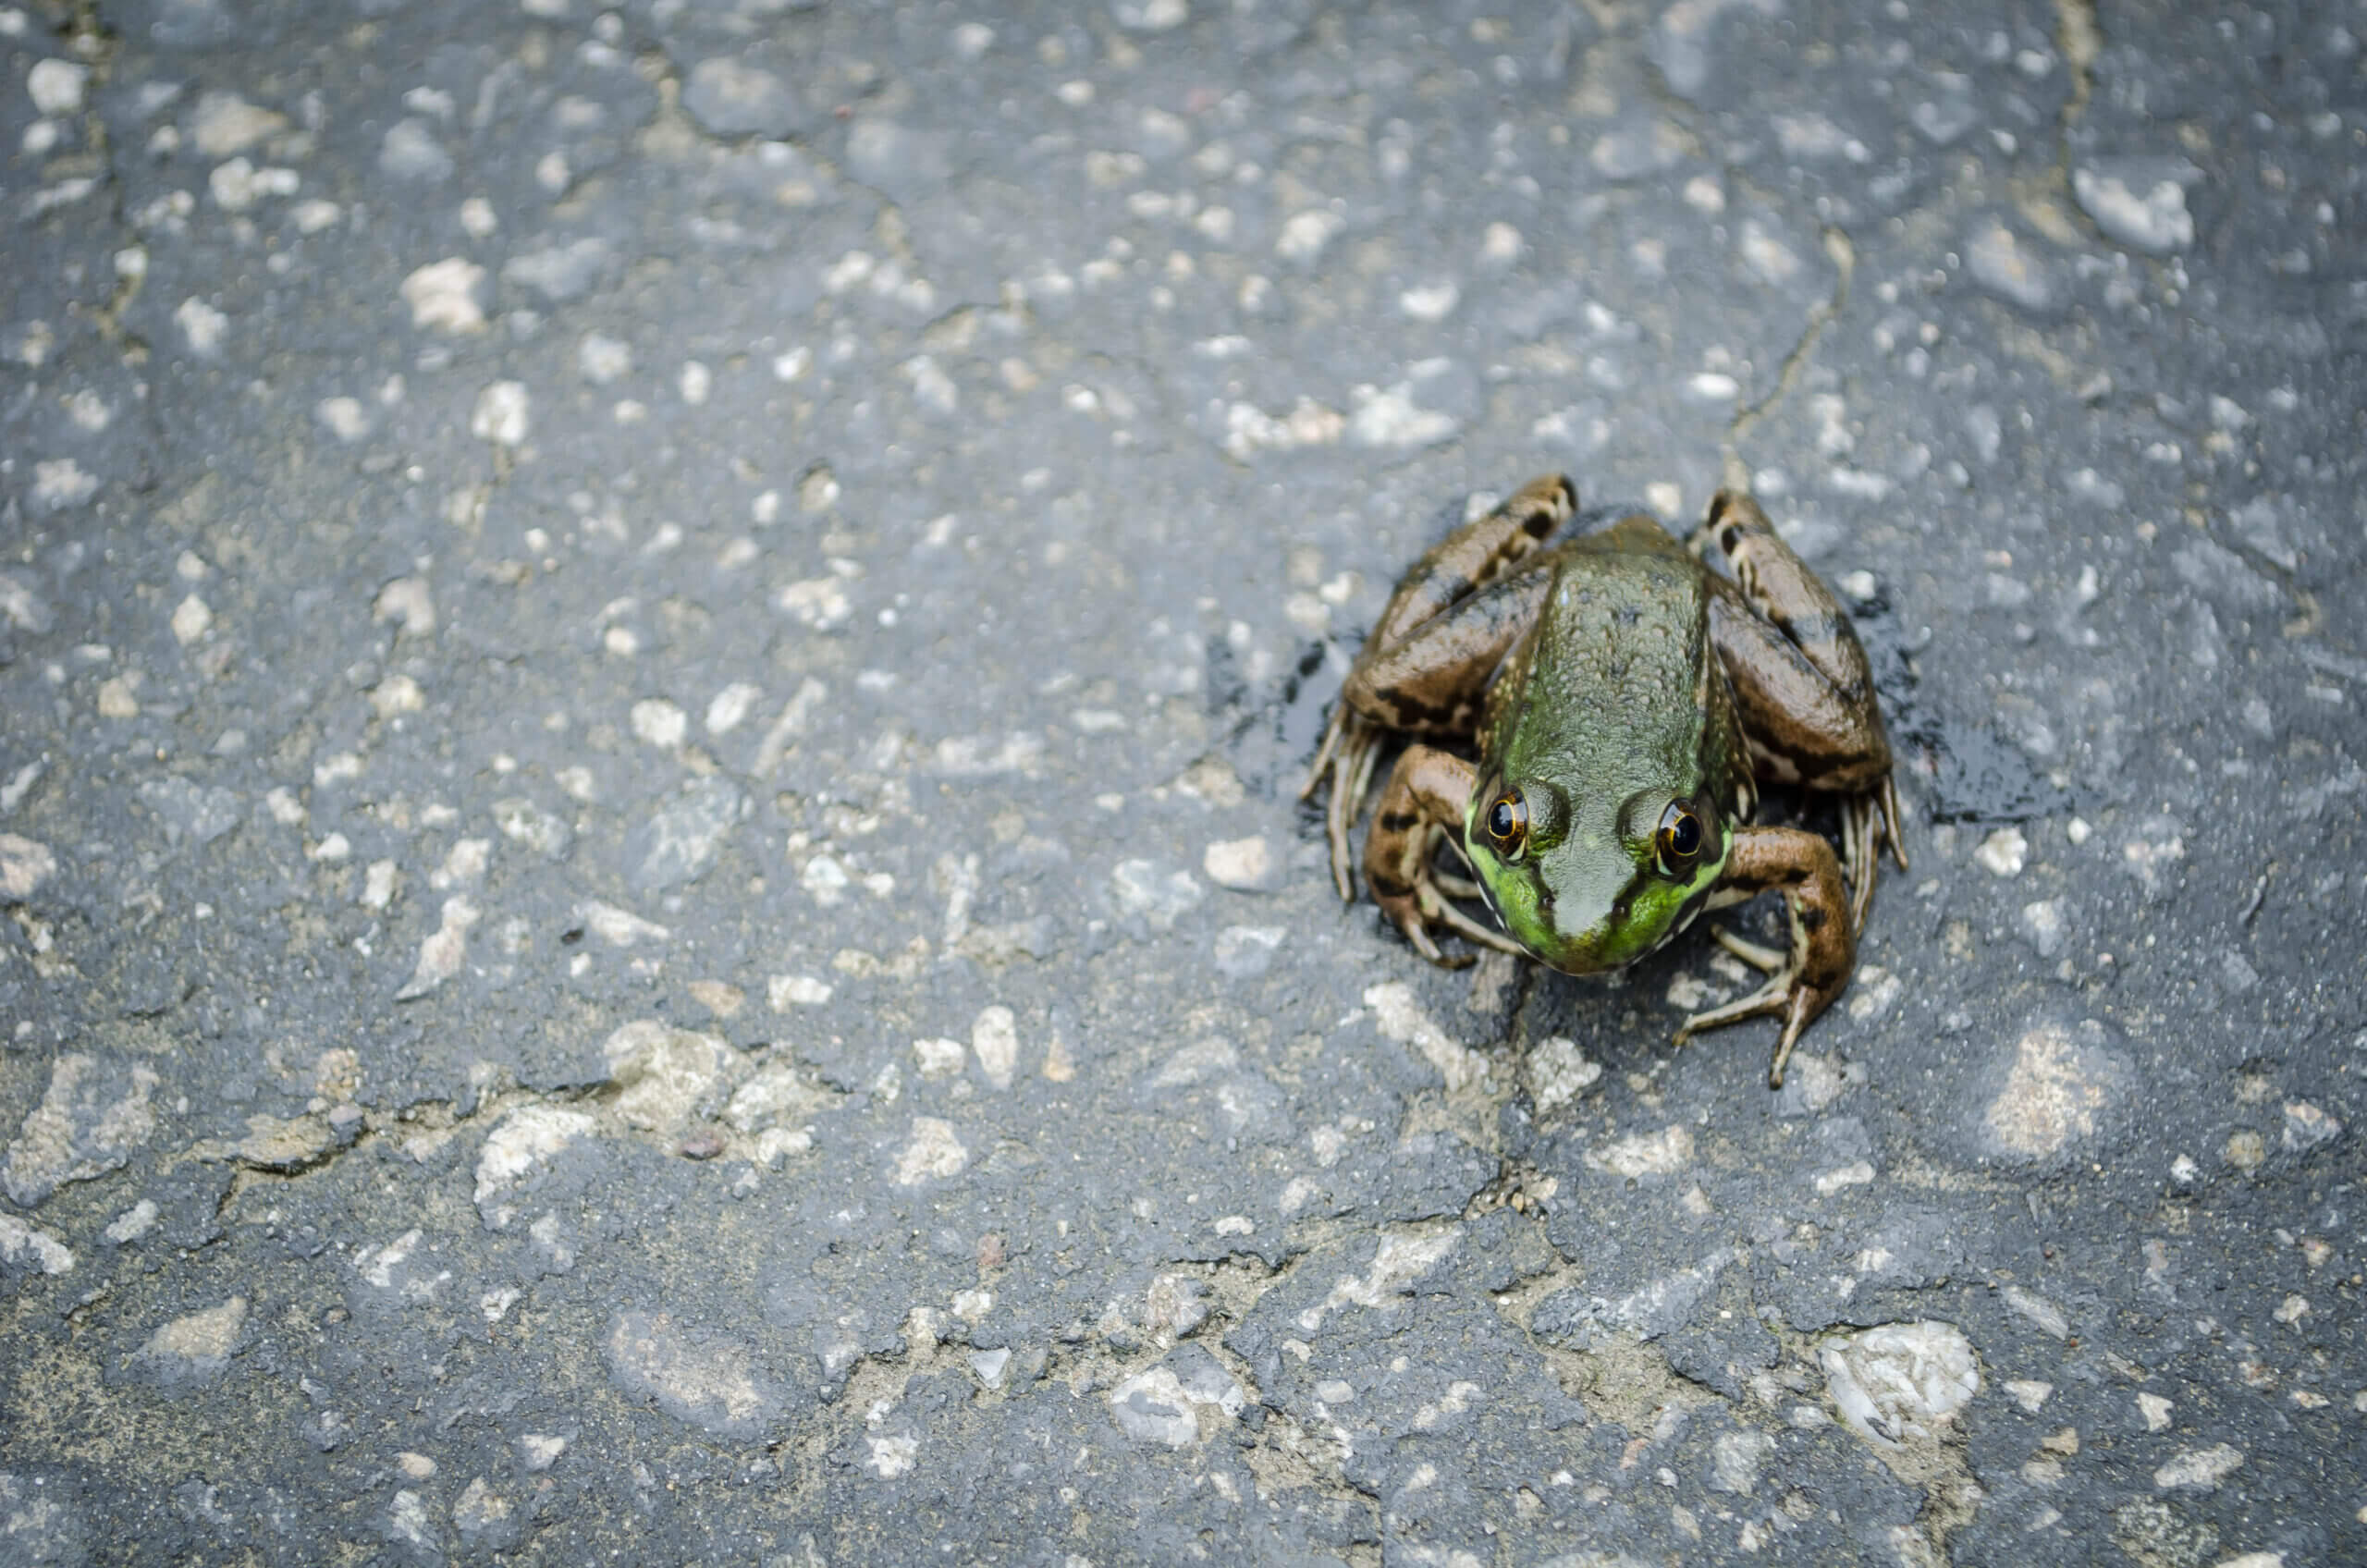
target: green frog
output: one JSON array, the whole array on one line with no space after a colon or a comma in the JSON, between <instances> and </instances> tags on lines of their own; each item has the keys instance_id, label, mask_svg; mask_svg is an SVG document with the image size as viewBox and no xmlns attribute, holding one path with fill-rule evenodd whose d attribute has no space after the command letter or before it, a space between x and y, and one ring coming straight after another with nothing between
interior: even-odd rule
<instances>
[{"instance_id":1,"label":"green frog","mask_svg":"<svg viewBox=\"0 0 2367 1568\"><path fill-rule=\"evenodd\" d=\"M1790 942L1779 951L1717 931L1720 943L1769 977L1755 993L1686 1018L1675 1038L1766 1014L1782 1020L1768 1082L1778 1088L1799 1035L1847 986L1883 845L1906 867L1889 747L1864 652L1844 610L1746 493L1722 490L1686 545L1646 514L1594 515L1574 538L1550 543L1579 508L1569 479L1539 477L1429 551L1404 577L1353 666L1301 798L1331 783L1328 822L1335 884L1353 901L1347 838L1390 731L1412 736L1381 790L1363 860L1374 900L1427 959L1454 964L1432 936L1442 930L1577 974L1610 972L1650 953L1705 912L1776 890L1787 908ZM1843 851L1811 830L1753 823L1762 780L1837 797ZM1475 875L1466 879L1432 864L1441 839L1457 848ZM1503 925L1499 933L1453 901L1484 900Z\"/></svg>"}]
</instances>

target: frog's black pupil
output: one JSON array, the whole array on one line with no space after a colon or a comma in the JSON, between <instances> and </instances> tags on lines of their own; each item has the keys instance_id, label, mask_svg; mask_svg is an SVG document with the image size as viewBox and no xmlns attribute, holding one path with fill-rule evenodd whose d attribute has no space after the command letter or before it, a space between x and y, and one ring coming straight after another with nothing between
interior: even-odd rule
<instances>
[{"instance_id":1,"label":"frog's black pupil","mask_svg":"<svg viewBox=\"0 0 2367 1568\"><path fill-rule=\"evenodd\" d=\"M1671 846L1678 855L1689 857L1699 850L1701 835L1698 818L1689 814L1680 814L1671 830Z\"/></svg>"},{"instance_id":2,"label":"frog's black pupil","mask_svg":"<svg viewBox=\"0 0 2367 1568\"><path fill-rule=\"evenodd\" d=\"M1500 840L1508 839L1515 829L1515 812L1511 802L1507 799L1500 798L1492 806L1490 821L1490 829L1491 836Z\"/></svg>"}]
</instances>

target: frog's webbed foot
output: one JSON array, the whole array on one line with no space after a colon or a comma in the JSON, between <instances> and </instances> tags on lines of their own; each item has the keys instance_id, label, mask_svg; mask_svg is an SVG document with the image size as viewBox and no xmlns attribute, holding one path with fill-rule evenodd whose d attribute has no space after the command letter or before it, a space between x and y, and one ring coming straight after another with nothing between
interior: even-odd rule
<instances>
[{"instance_id":1,"label":"frog's webbed foot","mask_svg":"<svg viewBox=\"0 0 2367 1568\"><path fill-rule=\"evenodd\" d=\"M1326 826L1335 888L1343 901L1354 901L1355 888L1348 836L1367 792L1385 732L1380 727L1357 713L1343 698L1334 710L1322 743L1298 797L1308 801L1328 778L1331 788L1326 806Z\"/></svg>"},{"instance_id":2,"label":"frog's webbed foot","mask_svg":"<svg viewBox=\"0 0 2367 1568\"><path fill-rule=\"evenodd\" d=\"M1791 937L1786 951L1774 951L1717 929L1715 937L1728 951L1771 976L1760 989L1727 1004L1688 1016L1675 1034L1678 1044L1703 1031L1769 1014L1780 1015L1784 1025L1769 1071L1770 1088L1781 1088L1784 1069L1801 1031L1838 998L1854 968L1856 926L1850 917L1850 893L1830 843L1813 833L1789 828L1748 827L1736 834L1725 885L1739 894L1775 889L1784 895Z\"/></svg>"},{"instance_id":3,"label":"frog's webbed foot","mask_svg":"<svg viewBox=\"0 0 2367 1568\"><path fill-rule=\"evenodd\" d=\"M1898 801L1894 778L1886 773L1880 787L1879 801L1884 835L1898 869L1903 873L1910 868L1904 846L1902 826L1904 815Z\"/></svg>"},{"instance_id":4,"label":"frog's webbed foot","mask_svg":"<svg viewBox=\"0 0 2367 1568\"><path fill-rule=\"evenodd\" d=\"M1427 960L1453 968L1474 962L1469 954L1451 957L1441 950L1432 934L1437 929L1452 930L1475 944L1515 953L1522 951L1509 937L1467 916L1450 900L1478 889L1461 876L1438 871L1432 864L1440 842L1454 843L1449 824L1458 822L1474 781L1471 763L1418 742L1405 749L1383 790L1365 850L1365 877L1378 906Z\"/></svg>"},{"instance_id":5,"label":"frog's webbed foot","mask_svg":"<svg viewBox=\"0 0 2367 1568\"><path fill-rule=\"evenodd\" d=\"M1898 824L1900 815L1894 781L1886 775L1877 788L1844 798L1841 802L1844 846L1843 865L1851 888L1851 920L1853 931L1863 931L1877 877L1882 850L1887 846L1902 872L1908 867Z\"/></svg>"},{"instance_id":6,"label":"frog's webbed foot","mask_svg":"<svg viewBox=\"0 0 2367 1568\"><path fill-rule=\"evenodd\" d=\"M1831 996L1820 996L1815 987L1799 985L1797 974L1777 974L1758 990L1738 1000L1689 1016L1675 1035L1675 1044L1681 1044L1696 1033L1768 1014L1781 1014L1784 1019L1783 1031L1769 1070L1769 1088L1781 1089L1786 1066L1801 1030L1831 1003Z\"/></svg>"},{"instance_id":7,"label":"frog's webbed foot","mask_svg":"<svg viewBox=\"0 0 2367 1568\"><path fill-rule=\"evenodd\" d=\"M1791 961L1787 951L1751 942L1735 935L1728 928L1717 927L1712 930L1713 938L1732 955L1764 974L1778 974L1785 970Z\"/></svg>"}]
</instances>

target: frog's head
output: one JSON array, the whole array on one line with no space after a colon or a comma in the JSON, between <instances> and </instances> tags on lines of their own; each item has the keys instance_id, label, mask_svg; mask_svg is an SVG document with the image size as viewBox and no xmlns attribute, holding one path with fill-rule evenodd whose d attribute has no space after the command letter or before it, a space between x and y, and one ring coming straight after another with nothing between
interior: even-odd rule
<instances>
[{"instance_id":1,"label":"frog's head","mask_svg":"<svg viewBox=\"0 0 2367 1568\"><path fill-rule=\"evenodd\" d=\"M1707 792L1676 795L1664 787L1646 787L1619 799L1574 800L1561 786L1542 778L1496 778L1472 792L1463 838L1481 885L1510 935L1539 960L1570 974L1598 973L1624 965L1653 950L1689 921L1723 872L1731 836Z\"/></svg>"}]
</instances>

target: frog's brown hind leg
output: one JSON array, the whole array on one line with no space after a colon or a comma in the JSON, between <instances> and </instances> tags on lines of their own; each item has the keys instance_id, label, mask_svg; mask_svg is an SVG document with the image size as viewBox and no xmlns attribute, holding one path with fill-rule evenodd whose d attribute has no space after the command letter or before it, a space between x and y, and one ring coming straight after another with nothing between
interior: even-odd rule
<instances>
[{"instance_id":1,"label":"frog's brown hind leg","mask_svg":"<svg viewBox=\"0 0 2367 1568\"><path fill-rule=\"evenodd\" d=\"M1907 866L1889 750L1864 651L1839 603L1774 531L1763 512L1748 495L1722 490L1689 544L1697 555L1716 547L1734 571L1735 583L1712 590L1711 633L1729 673L1760 775L1844 797L1843 814L1854 924L1861 925L1872 894L1878 849L1886 841L1902 870Z\"/></svg>"},{"instance_id":2,"label":"frog's brown hind leg","mask_svg":"<svg viewBox=\"0 0 2367 1568\"><path fill-rule=\"evenodd\" d=\"M1448 959L1429 935L1433 925L1453 929L1475 942L1517 953L1521 950L1505 937L1469 919L1442 897L1430 864L1438 835L1453 833L1459 825L1477 777L1473 765L1450 753L1417 742L1405 748L1382 791L1364 852L1366 879L1377 903L1426 959L1444 966L1463 967L1470 958Z\"/></svg>"},{"instance_id":3,"label":"frog's brown hind leg","mask_svg":"<svg viewBox=\"0 0 2367 1568\"><path fill-rule=\"evenodd\" d=\"M1475 710L1477 694L1493 670L1493 659L1478 675L1470 693L1454 690L1471 680L1466 670L1438 681L1437 655L1443 647L1453 666L1454 648L1467 634L1448 635L1441 643L1432 630L1482 591L1512 572L1576 511L1576 494L1569 480L1556 473L1532 480L1488 513L1456 530L1407 570L1368 636L1333 713L1299 798L1308 800L1329 779L1331 789L1326 817L1335 885L1344 901L1354 900L1347 831L1361 805L1380 747L1390 729L1426 734L1467 732L1471 721L1453 722L1464 708ZM1419 685L1446 688L1444 722L1431 710L1441 706L1439 690L1416 691ZM1418 672L1435 678L1427 683L1410 678ZM1377 667L1392 666L1376 679Z\"/></svg>"},{"instance_id":4,"label":"frog's brown hind leg","mask_svg":"<svg viewBox=\"0 0 2367 1568\"><path fill-rule=\"evenodd\" d=\"M1856 928L1849 918L1849 892L1831 845L1819 835L1797 828L1751 827L1735 832L1721 889L1745 897L1772 888L1784 895L1790 930L1789 949L1766 984L1749 996L1686 1018L1674 1037L1679 1044L1699 1032L1770 1013L1781 1014L1784 1024L1768 1073L1771 1089L1782 1087L1784 1069L1802 1029L1822 1012L1845 988L1854 966ZM1719 938L1747 962L1764 968L1774 955L1751 944L1730 941L1722 931Z\"/></svg>"}]
</instances>

